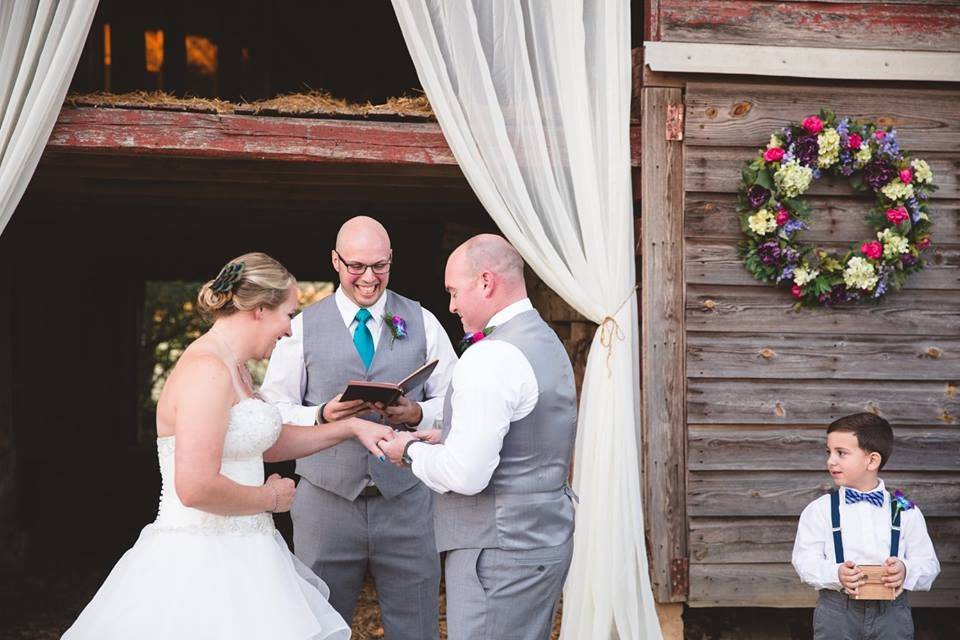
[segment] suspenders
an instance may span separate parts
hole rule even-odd
[[[837,564],[842,564],[844,560],[840,521],[840,508],[839,489],[833,489],[830,494],[831,508],[831,524],[835,550],[835,560]],[[891,499],[891,530],[890,553],[890,557],[898,557],[900,534],[900,523],[901,511],[896,508],[896,502]]]

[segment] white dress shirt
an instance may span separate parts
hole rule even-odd
[[[303,321],[301,312],[291,322],[291,336],[280,339],[271,356],[260,394],[266,400],[278,406],[285,424],[308,426],[316,423],[319,407],[302,405],[307,381],[303,350]],[[419,403],[424,415],[418,427],[432,428],[437,417],[442,415],[444,397],[446,393],[457,357],[446,333],[434,315],[425,308],[421,307],[427,348],[427,361],[437,358],[439,362],[424,386],[426,400]],[[337,307],[352,337],[358,325],[355,316],[360,307],[338,288],[334,295]],[[368,308],[372,316],[366,322],[372,334],[375,348],[378,346],[386,303],[386,295],[382,295],[376,303]]]
[[[841,590],[835,554],[831,521],[830,495],[827,494],[810,503],[801,514],[791,562],[803,582],[817,589]],[[840,489],[840,520],[844,559],[852,561],[859,565],[882,565],[890,555],[891,521],[890,495],[884,490],[884,482],[880,480],[877,488],[884,491],[884,502],[881,508],[864,501],[846,505],[844,488]],[[941,570],[920,509],[916,506],[901,513],[901,530],[898,556],[907,569],[903,585],[904,590],[927,591]]]
[[[537,381],[530,363],[516,346],[500,340],[482,340],[469,347],[462,355],[453,372],[451,428],[442,446],[417,443],[409,445],[408,454],[412,460],[412,472],[429,487],[439,493],[453,492],[466,495],[476,495],[486,487],[500,460],[499,454],[511,423],[521,419],[530,414],[537,404],[539,393]],[[504,323],[520,313],[533,309],[530,299],[525,298],[501,310],[490,319],[488,326],[496,326]]]

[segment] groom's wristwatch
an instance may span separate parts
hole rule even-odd
[[[409,454],[409,449],[411,445],[415,443],[420,442],[419,440],[410,440],[405,446],[402,453],[401,459],[403,463],[409,466],[412,465],[413,461]]]

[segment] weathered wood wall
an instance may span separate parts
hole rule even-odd
[[[867,49],[941,51],[960,51],[960,3],[955,0],[828,0],[814,1],[790,0],[778,2],[755,0],[651,0],[647,9],[647,39],[672,42],[715,43]]]
[[[925,514],[944,570],[932,591],[910,597],[915,606],[960,606],[960,397],[960,180],[960,91],[887,90],[690,83],[686,87],[684,247],[686,349],[687,501],[690,568],[689,603],[698,606],[808,606],[814,602],[814,590],[802,585],[789,563],[798,515],[804,506],[833,485],[824,468],[824,428],[833,419],[858,411],[877,411],[895,425],[896,449],[881,477],[915,497]],[[830,105],[837,113],[896,125],[904,147],[931,162],[940,188],[931,206],[935,227],[930,269],[910,279],[906,289],[876,305],[794,312],[789,292],[754,281],[737,259],[735,246],[741,237],[734,206],[740,164],[765,144],[773,130]],[[814,218],[808,240],[848,245],[870,232],[861,220],[871,202],[841,182],[822,179],[811,189]]]

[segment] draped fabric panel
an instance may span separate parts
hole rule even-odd
[[[578,312],[599,325],[590,350],[581,394],[573,489],[579,494],[573,561],[564,594],[562,639],[592,638],[653,639],[661,636],[649,580],[643,528],[639,430],[639,345],[630,166],[629,113],[631,90],[630,16],[628,0],[553,1],[527,0],[393,0],[394,9],[426,94],[461,169],[487,212],[540,278]]]
[[[98,4],[97,0],[0,0],[0,234],[4,230],[19,202],[35,170],[59,113],[85,43]]]

